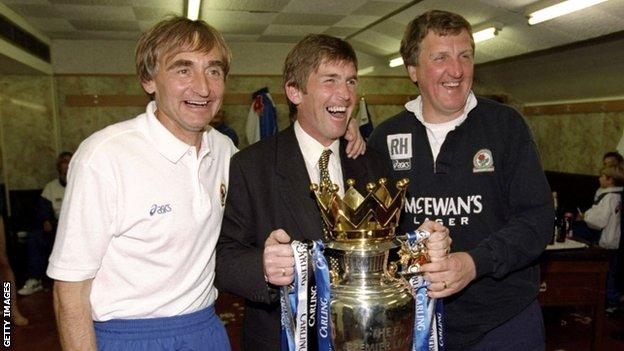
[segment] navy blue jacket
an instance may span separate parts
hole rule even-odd
[[[550,192],[531,133],[521,115],[513,109],[489,100],[478,99],[478,103],[462,124],[448,134],[434,163],[425,127],[410,111],[404,111],[381,124],[375,129],[369,141],[369,146],[384,156],[392,170],[391,180],[407,177],[411,180],[401,221],[401,229],[408,230],[415,228],[426,219],[439,220],[450,229],[453,252],[468,252],[476,263],[477,278],[463,290],[444,300],[448,350],[459,349],[477,342],[485,333],[513,317],[537,298],[539,283],[539,267],[536,262],[552,235],[553,209]]]

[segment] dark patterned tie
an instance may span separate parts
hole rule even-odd
[[[322,153],[322,154],[318,162],[320,173],[320,180],[321,184],[326,184],[330,186],[332,185],[331,180],[329,175],[328,166],[329,159],[332,152],[331,150],[327,149],[325,149]]]

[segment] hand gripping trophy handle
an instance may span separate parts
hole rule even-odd
[[[409,285],[409,279],[420,273],[420,267],[425,263],[430,262],[426,245],[426,241],[430,235],[429,232],[421,230],[416,230],[403,235],[397,236],[396,239],[400,244],[398,252],[398,260],[391,261],[388,266],[388,274],[391,278],[398,279]]]

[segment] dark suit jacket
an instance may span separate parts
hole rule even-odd
[[[314,240],[322,238],[322,220],[314,198],[309,189],[310,181],[302,155],[292,126],[272,137],[261,141],[234,155],[230,163],[229,188],[221,233],[217,246],[216,269],[216,287],[246,298],[243,328],[243,348],[247,350],[279,350],[280,332],[279,291],[274,287],[269,287],[264,279],[262,255],[265,241],[271,231],[282,228],[295,240],[309,239]],[[341,141],[340,156],[344,179],[355,178],[357,190],[365,189],[365,184],[387,176],[387,165],[371,150],[354,160],[347,158],[345,152],[346,142]]]

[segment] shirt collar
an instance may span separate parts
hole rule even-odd
[[[423,116],[422,95],[420,95],[415,99],[410,101],[405,104],[405,108],[409,111],[413,113],[419,121],[425,125],[434,125],[425,121]],[[447,123],[453,124],[456,126],[460,125],[467,117],[469,112],[477,106],[477,100],[473,92],[471,91],[468,96],[464,109],[461,115],[457,118]]]
[[[306,132],[300,125],[298,121],[295,121],[294,126],[294,130],[296,138],[305,160],[307,164],[315,166],[318,162],[321,156],[322,152],[326,149],[330,149],[335,156],[339,158],[339,147],[340,143],[338,139],[333,142],[327,147],[324,146]]]
[[[621,192],[624,188],[624,187],[608,187],[606,188],[599,188],[598,190],[598,194],[600,194],[608,192]]]
[[[155,101],[151,101],[146,108],[146,120],[147,128],[145,128],[145,132],[150,139],[152,140],[157,151],[170,161],[176,163],[181,159],[186,152],[190,150],[193,146],[187,144],[176,137],[158,120],[155,114],[156,109],[156,105]],[[202,134],[201,148],[198,153],[202,157],[210,151],[210,141],[208,137],[208,132],[204,131]]]

